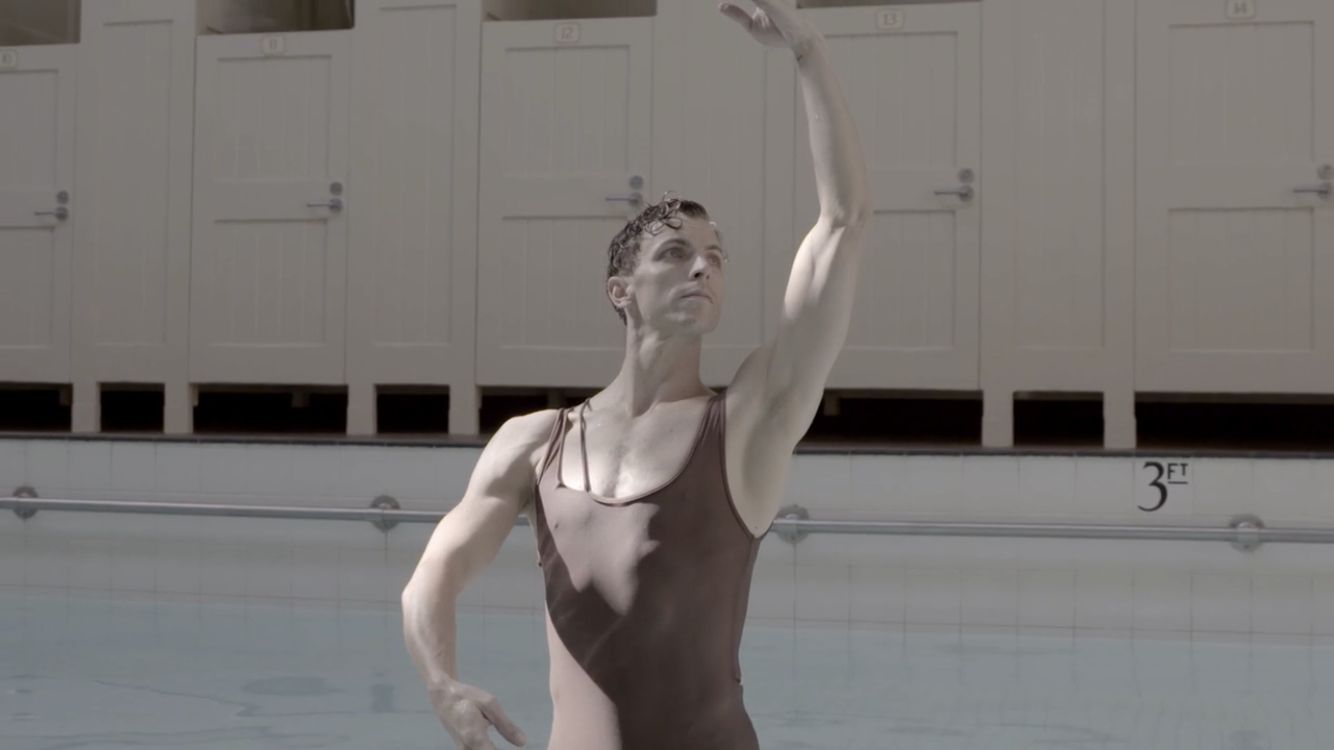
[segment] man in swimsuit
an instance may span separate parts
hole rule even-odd
[[[742,702],[738,652],[756,549],[777,513],[792,453],[817,411],[828,375],[846,339],[870,202],[859,138],[830,61],[826,41],[788,0],[756,0],[752,13],[725,2],[719,8],[762,44],[793,50],[808,118],[821,215],[795,257],[775,336],[747,357],[722,395],[709,390],[699,378],[702,336],[717,327],[723,301],[725,257],[715,226],[699,204],[672,198],[647,208],[612,241],[606,292],[627,329],[623,367],[611,384],[574,410],[544,410],[507,420],[484,447],[462,501],[439,523],[402,595],[405,639],[440,720],[461,749],[494,750],[489,728],[517,746],[527,741],[493,695],[456,679],[455,599],[494,556],[522,513],[535,529],[544,577],[553,718],[549,750],[753,750],[759,744]]]

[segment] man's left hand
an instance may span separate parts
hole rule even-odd
[[[820,35],[813,25],[800,15],[791,0],[752,0],[757,8],[752,14],[732,3],[724,1],[719,6],[720,12],[736,21],[758,41],[767,46],[792,48],[799,55]]]

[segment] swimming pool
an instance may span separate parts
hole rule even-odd
[[[1332,747],[1334,691],[1334,545],[1274,543],[1245,553],[1222,541],[1043,539],[812,534],[794,543],[773,532],[760,547],[741,650],[746,704],[765,750],[856,748],[907,750],[1107,749],[1312,750]],[[387,532],[365,521],[208,517],[42,510],[27,520],[0,509],[0,750],[118,750],[122,748],[447,748],[451,741],[436,720],[402,640],[397,599],[433,528],[430,523],[400,523]],[[0,478],[6,486],[33,485],[43,497],[362,509],[376,496],[393,495],[409,510],[439,511],[462,492],[477,456],[456,448],[255,445],[41,440],[0,449]],[[1113,510],[1145,504],[1137,465],[1127,458],[798,455],[788,497],[821,518],[930,519],[1004,521],[1070,518],[1089,523],[1144,522]],[[539,749],[551,723],[541,583],[532,528],[516,528],[489,567],[460,597],[458,652],[462,679],[494,693]],[[1224,527],[1234,513],[1260,511],[1271,527],[1334,522],[1334,463],[1217,458],[1195,460],[1193,483],[1152,522]]]
[[[746,702],[765,750],[864,748],[939,750],[1072,748],[1279,750],[1327,747],[1334,728],[1334,645],[1308,637],[1139,633],[1115,637],[1071,629],[834,625],[792,621],[748,624],[742,649]],[[402,643],[398,611],[375,603],[358,606],[298,599],[145,594],[9,586],[0,588],[0,744],[6,750],[111,750],[121,748],[372,748],[449,748]],[[542,621],[531,612],[464,612],[459,617],[460,677],[494,692],[530,738],[529,748],[544,748],[550,721]]]

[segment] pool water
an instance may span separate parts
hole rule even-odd
[[[1334,644],[1327,639],[1145,633],[1097,634],[1075,630],[909,628],[752,621],[745,631],[742,652],[746,704],[765,750],[876,748],[899,750],[1005,750],[1011,748],[1289,750],[1329,748],[1334,734]],[[178,597],[0,587],[0,749],[9,750],[355,748],[439,750],[453,745],[433,714],[403,642],[398,611],[289,599]],[[529,748],[545,748],[551,718],[541,615],[517,611],[506,613],[466,612],[459,617],[459,669],[463,680],[492,692],[529,737]],[[498,749],[510,745],[493,733]]]

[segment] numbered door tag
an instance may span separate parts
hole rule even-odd
[[[1226,6],[1226,18],[1229,20],[1250,20],[1255,18],[1256,12],[1256,0],[1225,0]]]
[[[579,24],[572,22],[562,22],[555,25],[555,41],[559,44],[574,44],[579,42],[580,36],[580,28]]]
[[[281,56],[285,54],[285,37],[280,35],[267,35],[260,38],[261,53],[265,56]]]
[[[877,29],[882,30],[899,30],[903,28],[905,12],[900,9],[881,9],[877,11],[876,20]]]

